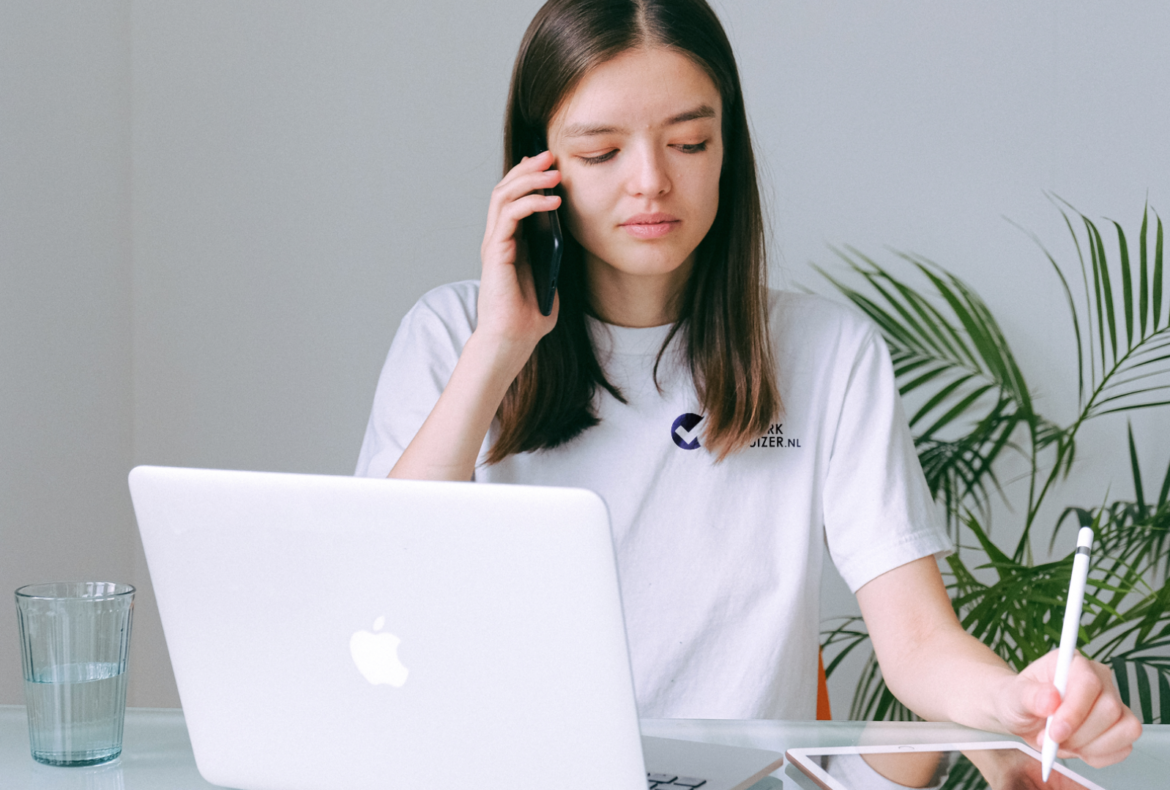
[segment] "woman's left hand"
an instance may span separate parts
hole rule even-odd
[[[1063,701],[1053,682],[1058,652],[1054,650],[1027,667],[1018,676],[1006,680],[996,695],[995,705],[1000,720],[1008,731],[1023,738],[1038,750],[1042,747],[1048,715],[1053,715],[1051,735],[1059,745],[1059,756],[1079,758],[1093,767],[1100,767],[1122,761],[1132,750],[1132,744],[1141,735],[1142,725],[1131,710],[1123,704],[1108,667],[1076,653],[1071,665]]]
[[[1055,714],[1053,735],[1063,756],[1077,756],[1095,768],[1121,761],[1132,751],[1132,744],[1141,734],[1141,723],[1122,702],[1108,667],[1077,654],[1071,664],[1063,701],[1053,682],[1059,651],[1053,650],[1016,675],[1000,657],[964,630],[956,617],[934,558],[929,556],[910,562],[877,577],[858,589],[857,596],[888,689],[911,709],[926,720],[950,720],[973,728],[1017,734],[1039,750],[1042,745],[1048,715]]]

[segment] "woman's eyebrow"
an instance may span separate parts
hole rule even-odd
[[[664,126],[669,126],[703,118],[716,118],[715,110],[711,106],[704,104],[696,108],[672,117],[665,122]]]
[[[608,134],[628,134],[628,130],[614,125],[579,123],[566,127],[562,137],[569,138],[587,137]],[[715,109],[705,104],[668,118],[660,126],[667,127],[699,119],[716,117]]]

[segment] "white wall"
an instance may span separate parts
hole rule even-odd
[[[429,286],[476,275],[487,194],[499,176],[502,111],[511,61],[536,1],[325,2],[158,1],[56,5],[27,2],[0,5],[0,263],[3,267],[0,406],[2,477],[0,587],[64,575],[119,574],[140,584],[132,704],[177,703],[125,494],[124,474],[134,462],[336,473],[351,472],[382,359],[401,314]],[[1054,191],[1093,216],[1110,215],[1132,229],[1145,199],[1170,216],[1169,170],[1170,7],[1156,0],[1120,4],[875,2],[724,0],[716,4],[737,50],[772,210],[776,278],[824,290],[806,264],[833,264],[826,245],[850,243],[880,256],[887,245],[926,254],[971,282],[996,311],[1040,397],[1064,419],[1072,412],[1075,369],[1062,300],[1041,256],[1004,215],[1039,233],[1059,255],[1071,250],[1045,191]],[[1129,484],[1116,424],[1089,431],[1077,482],[1093,502]],[[1163,474],[1169,415],[1150,412],[1134,419],[1150,477]],[[20,701],[12,615],[0,606],[0,702]],[[828,612],[850,608],[838,582],[829,582]],[[849,682],[839,680],[833,698],[847,699]]]
[[[76,578],[131,579],[136,533],[124,476],[132,458],[130,230],[130,3],[6,1],[0,4],[0,593],[0,703],[23,702],[13,592],[21,584]]]

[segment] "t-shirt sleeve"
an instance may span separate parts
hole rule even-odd
[[[953,550],[923,474],[897,388],[888,349],[875,328],[866,329],[846,378],[843,400],[831,452],[823,499],[827,545],[839,573],[853,592],[878,575],[926,555],[944,556]]]
[[[378,381],[374,401],[355,472],[355,476],[386,477],[427,418],[450,378],[464,346],[474,327],[475,283],[458,283],[437,289],[425,295],[404,317],[392,343]]]

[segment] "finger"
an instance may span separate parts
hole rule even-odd
[[[1018,691],[1018,699],[1021,716],[1033,720],[1045,720],[1057,711],[1061,704],[1062,700],[1060,693],[1052,682],[1029,679],[1021,679],[1022,686]]]
[[[1061,744],[1062,749],[1083,756],[1086,760],[1093,755],[1108,755],[1128,747],[1141,735],[1142,727],[1141,723],[1133,713],[1112,696],[1103,695],[1086,723]]]
[[[1009,732],[1029,738],[1043,738],[1044,728],[1048,716],[1057,710],[1061,702],[1061,698],[1056,688],[1050,681],[1022,675],[1016,677],[1001,697],[1000,719]]]
[[[515,249],[518,225],[522,219],[539,211],[555,210],[560,204],[560,197],[555,195],[531,194],[511,203],[502,209],[496,223],[488,228],[481,251],[485,267],[494,262],[501,262],[510,264],[515,262]]]
[[[487,224],[489,228],[498,222],[501,213],[508,204],[539,190],[550,189],[560,183],[561,173],[556,170],[540,170],[519,174],[502,180],[493,190],[489,203]]]
[[[1048,733],[1053,740],[1062,745],[1076,733],[1081,744],[1090,741],[1115,723],[1121,715],[1121,702],[1105,692],[1111,689],[1111,680],[1097,672],[1093,663],[1078,653],[1070,664],[1066,688],[1060,706],[1052,716],[1052,721],[1048,728]]]
[[[542,162],[547,161],[551,162],[554,158],[551,150],[547,149],[534,156],[522,156],[521,160],[508,172],[513,172],[522,165],[527,164],[534,167],[541,167],[541,169],[548,166],[547,164],[541,165]]]
[[[521,220],[540,211],[552,211],[560,206],[561,200],[558,195],[545,195],[541,193],[533,193],[520,198],[509,203],[501,209],[495,227],[491,229],[491,234],[494,239],[513,238]]]
[[[551,151],[546,151],[534,157],[525,157],[508,171],[499,183],[502,185],[509,184],[520,178],[540,172],[559,172],[549,170],[555,161]]]
[[[549,189],[555,186],[560,182],[562,174],[558,169],[542,169],[516,173],[511,173],[499,182],[493,190],[492,197],[499,202],[506,202],[540,189]]]
[[[1058,742],[1061,748],[1072,751],[1082,752],[1089,749],[1099,750],[1098,743],[1107,739],[1111,733],[1116,737],[1115,728],[1124,723],[1128,716],[1133,716],[1118,700],[1103,694],[1083,722],[1073,732],[1066,734],[1064,730],[1057,728],[1055,719],[1052,727],[1058,731],[1053,737]],[[1119,741],[1111,746],[1110,751],[1120,747],[1123,743]]]
[[[515,199],[504,203],[495,208],[495,217],[489,221],[485,234],[485,239],[498,237],[501,232],[505,235],[509,235],[514,232],[514,224],[521,219],[539,211],[548,211],[560,207],[561,197],[555,194],[547,195],[539,190],[519,196]]]
[[[537,188],[548,188],[558,182],[560,177],[559,171],[548,171],[554,162],[551,153],[547,151],[535,157],[523,157],[520,163],[511,168],[501,181],[493,188],[492,197],[489,202],[488,225],[492,224],[500,206],[508,199],[513,199],[518,196],[532,191]],[[516,192],[515,187],[517,180],[545,172],[556,172],[555,181],[549,185],[535,186]]]

